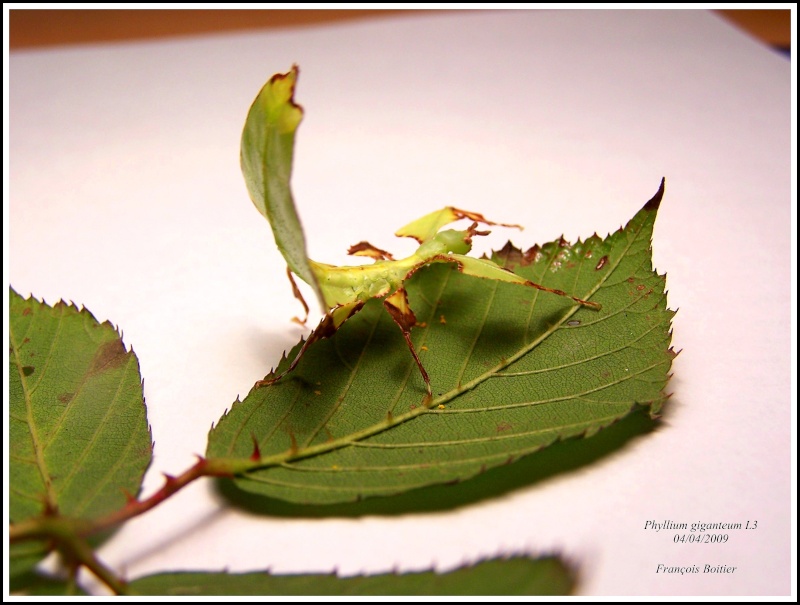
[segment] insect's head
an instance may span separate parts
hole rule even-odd
[[[416,254],[425,258],[430,258],[437,255],[448,254],[466,254],[471,250],[472,244],[471,239],[473,235],[483,235],[488,232],[478,232],[473,228],[477,225],[473,224],[469,229],[460,231],[451,229],[441,231],[432,238],[421,245]]]

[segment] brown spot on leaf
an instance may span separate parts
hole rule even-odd
[[[23,340],[22,344],[26,344],[26,343],[30,342],[30,338],[26,337]]]
[[[634,283],[635,280],[634,277],[630,277],[627,279],[628,283]]]
[[[447,323],[444,315],[440,315],[439,322],[441,324],[445,324]]]
[[[643,284],[639,284],[637,287],[637,290],[640,291],[644,290],[647,287]]]
[[[524,258],[521,250],[512,245],[510,241],[507,241],[505,245],[498,251],[496,256],[499,261],[501,266],[509,270],[513,270],[517,265],[522,264],[524,265]]]
[[[504,421],[498,424],[496,428],[496,432],[499,433],[514,429],[513,428],[513,425],[508,422]]]
[[[91,373],[96,373],[118,368],[125,364],[127,360],[128,354],[121,339],[117,338],[102,345],[94,356],[90,370]]]
[[[608,256],[606,255],[601,258],[595,268],[596,270],[600,270],[605,266],[608,261]]]
[[[23,366],[22,369],[23,375],[27,377],[30,376],[34,373],[35,369],[33,366]]]
[[[25,316],[26,316],[32,313],[32,309],[30,308],[25,308],[24,310],[23,308],[22,315]]]
[[[66,404],[70,402],[74,397],[74,393],[63,393],[57,396],[58,400],[58,401],[64,404]]]
[[[537,244],[528,249],[524,254],[521,264],[524,266],[530,265],[530,264],[538,261],[541,253],[539,245]]]

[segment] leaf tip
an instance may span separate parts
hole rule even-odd
[[[657,211],[663,198],[665,186],[665,179],[663,176],[658,190],[654,196],[646,203],[643,209],[649,211]]]

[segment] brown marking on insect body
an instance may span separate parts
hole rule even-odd
[[[606,255],[600,259],[595,268],[595,270],[600,270],[607,264],[608,260],[608,256]]]
[[[663,176],[658,190],[654,196],[646,203],[643,209],[650,211],[654,211],[658,210],[664,194],[665,183],[665,179]]]
[[[509,227],[523,230],[522,226],[515,224],[509,224],[493,222],[486,219],[482,214],[474,212],[461,210],[457,208],[451,207],[451,209],[458,219],[466,218],[470,220],[489,225]]]
[[[90,373],[95,373],[118,368],[125,364],[128,358],[128,354],[121,339],[117,338],[102,345],[98,350],[93,359],[90,369]]]
[[[66,392],[61,394],[57,396],[58,401],[64,404],[67,404],[74,398],[75,394]]]
[[[513,429],[513,425],[508,422],[504,421],[501,421],[496,427],[496,431],[497,433],[501,433]]]
[[[405,331],[409,330],[416,325],[416,318],[408,302],[406,290],[400,287],[397,291],[383,301],[385,307],[395,322]]]
[[[33,366],[24,366],[23,365],[22,370],[23,375],[27,377],[32,375],[35,371],[35,367]]]
[[[392,254],[376,247],[365,241],[362,241],[349,248],[347,253],[348,255],[361,256],[372,258],[377,261],[380,260],[394,260]]]
[[[477,229],[478,225],[475,221],[466,229],[466,235],[464,239],[465,243],[470,244],[472,243],[472,238],[475,236],[486,236],[490,234],[490,231],[480,231]]]
[[[32,313],[32,309],[28,307],[27,307],[23,309],[22,314],[24,316],[26,316]]]
[[[296,84],[296,79],[299,75],[299,65],[293,64],[290,72],[283,74],[276,74],[271,77],[267,86],[273,85],[279,81],[288,78],[294,71],[295,77],[295,82]],[[302,112],[303,112],[303,108],[294,101],[295,84],[292,84],[290,92],[289,104]]]

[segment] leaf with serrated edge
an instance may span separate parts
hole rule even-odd
[[[24,299],[11,289],[9,310],[10,456],[10,521],[16,523],[49,512],[77,518],[91,519],[125,506],[127,496],[137,494],[145,471],[151,459],[151,443],[137,358],[132,351],[127,351],[116,329],[108,322],[100,324],[88,311],[63,302],[50,306],[33,298]],[[35,545],[19,544],[21,559],[34,559]]]
[[[138,579],[130,583],[129,588],[134,594],[171,596],[216,595],[283,595],[287,596],[406,595],[566,595],[573,592],[575,581],[573,572],[557,557],[547,557],[536,560],[523,557],[515,557],[481,562],[446,573],[426,572],[399,574],[385,574],[339,578],[333,574],[273,575],[263,572],[240,574],[193,572],[158,574]]]
[[[436,264],[420,270],[408,281],[408,297],[419,321],[411,336],[431,379],[435,397],[430,407],[422,407],[425,386],[396,326],[378,301],[371,301],[330,339],[314,343],[293,372],[272,386],[254,389],[224,415],[210,433],[207,457],[232,458],[248,464],[235,482],[242,489],[271,497],[309,504],[327,504],[401,492],[428,485],[462,480],[566,438],[591,435],[643,405],[655,416],[666,398],[663,391],[674,354],[669,346],[672,312],[666,308],[665,278],[652,271],[650,243],[654,221],[664,186],[626,226],[604,239],[595,236],[571,246],[562,239],[524,252],[508,246],[494,255],[495,261],[535,282],[602,304],[602,311],[581,307],[568,299],[529,288],[461,275],[453,264]]]

